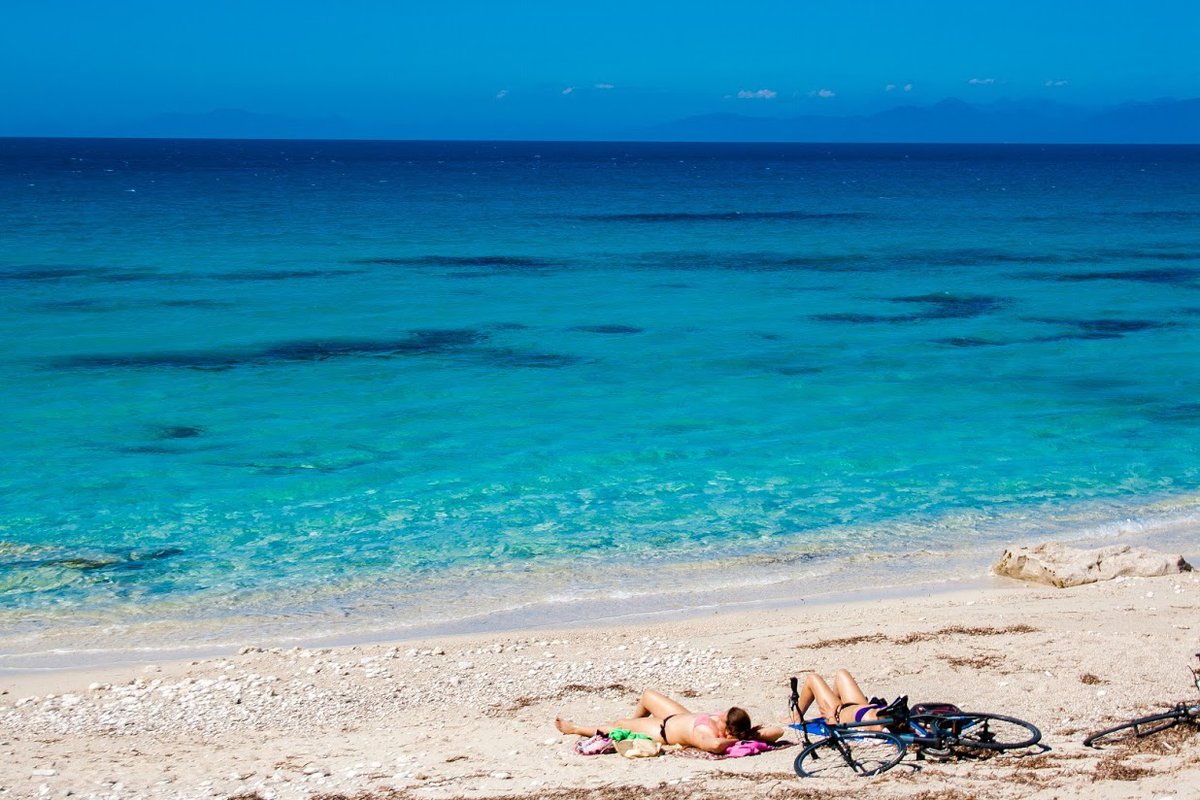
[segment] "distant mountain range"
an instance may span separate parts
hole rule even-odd
[[[947,99],[930,106],[906,105],[863,116],[826,116],[810,115],[785,118],[719,113],[686,118],[645,129],[645,138],[661,141],[883,142],[987,143],[1163,143],[1200,144],[1200,98],[1127,103],[1095,111],[1047,101],[1003,101],[987,105],[972,105],[957,99]]]
[[[648,127],[621,129],[610,119],[604,128],[581,125],[567,133],[531,124],[527,128],[544,138],[671,141],[974,143],[1157,143],[1200,144],[1200,98],[1127,103],[1102,109],[1090,109],[1049,101],[1000,101],[982,106],[951,98],[929,106],[903,105],[871,114],[844,116],[809,115],[785,117],[719,113],[694,116]],[[412,138],[401,125],[373,131],[339,117],[297,118],[232,109],[224,109],[198,114],[171,113],[161,114],[97,134],[122,137],[295,139]],[[514,138],[510,135],[489,136],[487,121],[479,120],[471,138]]]

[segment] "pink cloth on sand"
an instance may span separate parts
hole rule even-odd
[[[738,757],[754,755],[774,749],[771,745],[765,742],[756,740],[744,740],[737,742],[733,745],[729,747],[725,754],[729,757]]]

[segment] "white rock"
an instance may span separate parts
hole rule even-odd
[[[1061,588],[1131,576],[1148,577],[1191,571],[1192,567],[1179,555],[1169,555],[1146,549],[1136,549],[1126,545],[1116,545],[1090,550],[1069,547],[1056,543],[1045,543],[1032,547],[1008,548],[993,569],[996,574],[1050,585]]]
[[[36,768],[31,771],[31,775],[35,777],[49,777],[57,775],[57,770],[49,768]]]

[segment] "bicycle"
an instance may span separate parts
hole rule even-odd
[[[1115,726],[1092,733],[1082,742],[1085,746],[1097,749],[1142,738],[1182,724],[1189,724],[1200,728],[1200,704],[1181,702],[1168,711],[1133,719]],[[1193,678],[1193,682],[1200,693],[1200,669],[1190,668]]]
[[[821,721],[805,722],[799,708],[798,678],[791,678],[791,711],[800,721],[789,726],[802,732],[806,746],[794,761],[795,772],[801,777],[873,776],[885,772],[900,762],[911,745],[920,760],[927,754],[942,757],[968,750],[1000,751],[1031,747],[1040,741],[1041,733],[1033,724],[1012,717],[984,712],[965,712],[950,704],[918,704],[910,709],[907,696],[903,696],[878,711],[878,719],[868,721],[830,725]],[[809,733],[825,736],[817,742],[810,741]],[[881,727],[885,730],[865,730]]]

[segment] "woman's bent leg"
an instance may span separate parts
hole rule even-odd
[[[654,690],[646,690],[641,696],[632,716],[636,718],[649,716],[664,719],[669,716],[677,714],[684,714],[691,713],[683,705]]]
[[[836,673],[834,685],[836,693],[842,703],[850,703],[858,705],[866,705],[868,702],[866,697],[851,674],[846,669],[841,669]]]
[[[815,700],[822,715],[827,721],[836,722],[836,711],[841,701],[837,694],[831,689],[821,676],[810,672],[806,677],[800,694],[799,707],[803,714]]]

